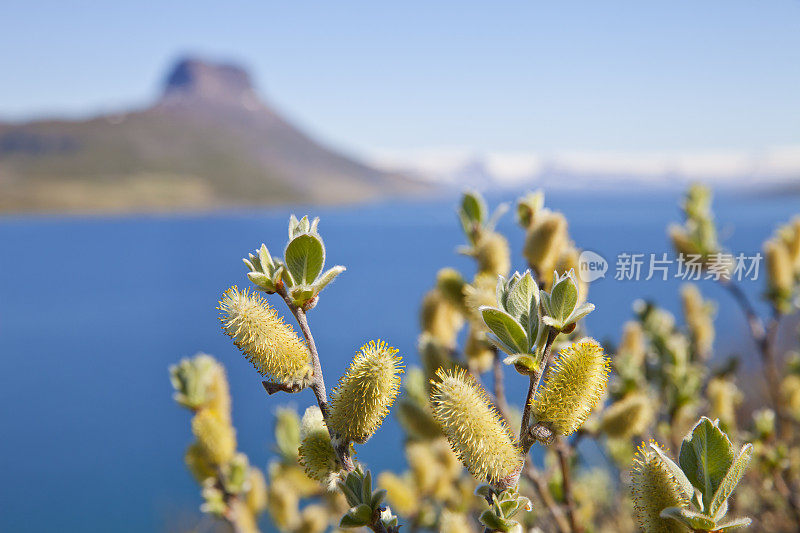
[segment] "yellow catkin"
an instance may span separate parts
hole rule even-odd
[[[800,421],[800,375],[796,374],[788,374],[782,381],[780,387],[781,396],[789,414],[797,420]]]
[[[632,489],[634,504],[634,515],[642,531],[649,533],[682,533],[686,531],[685,527],[673,520],[660,517],[660,512],[667,507],[682,507],[688,505],[688,501],[683,494],[676,480],[658,455],[644,443],[640,447],[634,459],[631,475]]]
[[[562,350],[550,369],[543,387],[531,402],[532,416],[535,421],[562,435],[569,435],[578,429],[598,403],[605,390],[609,368],[608,358],[604,355],[602,346],[592,339],[584,339]]]
[[[631,363],[640,366],[644,364],[646,353],[646,348],[644,334],[641,324],[637,321],[629,321],[624,324],[622,336],[617,352],[620,354],[625,354],[631,358]]]
[[[464,348],[464,352],[470,369],[479,374],[486,372],[492,367],[495,358],[495,354],[484,333],[471,326],[467,338]]]
[[[307,409],[303,417],[301,432],[301,441],[299,449],[299,462],[308,476],[313,479],[323,482],[328,482],[331,475],[337,472],[340,468],[336,454],[331,443],[330,435],[325,425],[321,411],[316,405]]]
[[[231,398],[229,389],[229,385],[224,368],[221,364],[217,363],[211,375],[211,381],[209,387],[210,398],[207,407],[218,414],[223,421],[229,424],[231,423]]]
[[[486,393],[464,369],[458,369],[449,372],[440,369],[437,373],[438,380],[433,383],[431,394],[431,400],[434,416],[441,426],[453,450],[469,471],[479,480],[494,483],[506,480],[517,474],[521,466],[522,456],[506,423],[491,404]]]
[[[568,243],[567,220],[561,213],[555,213],[543,210],[536,218],[534,223],[530,228],[527,234],[523,250],[523,255],[542,280],[547,283],[551,283],[552,273],[565,247]]]
[[[504,276],[508,276],[511,264],[510,257],[510,250],[508,242],[501,234],[494,232],[484,232],[475,245],[474,253],[479,273],[488,274],[496,277],[500,275]]]
[[[465,282],[463,278],[459,272],[453,268],[444,268],[438,271],[436,284],[437,288],[446,300],[457,309],[463,309],[464,301],[464,295],[463,293]]]
[[[765,242],[764,246],[766,269],[767,269],[769,286],[772,291],[778,295],[787,295],[791,293],[794,282],[793,266],[789,252],[784,243],[776,240],[770,240]]]
[[[249,487],[245,495],[245,503],[247,507],[253,515],[257,516],[263,512],[267,507],[268,493],[267,485],[263,474],[258,468],[250,467],[248,474],[248,481]]]
[[[348,370],[340,380],[339,385],[333,392],[330,404],[330,427],[337,436],[343,440],[364,443],[370,438],[381,424],[398,393],[402,371],[402,359],[397,355],[397,350],[380,341],[370,341],[356,354]]]
[[[278,479],[273,481],[270,487],[268,502],[267,506],[269,511],[270,517],[275,525],[281,530],[286,530],[294,528],[300,520],[299,505],[299,497],[292,484],[282,479]]]
[[[466,533],[473,532],[474,529],[468,517],[464,514],[451,511],[445,509],[441,516],[440,533]]]
[[[192,421],[192,430],[202,451],[211,463],[216,466],[221,466],[228,463],[232,459],[236,449],[236,441],[235,430],[221,419],[219,415],[210,409],[203,409],[195,415]]]
[[[203,447],[197,442],[193,442],[187,449],[185,455],[185,462],[188,469],[198,483],[202,484],[205,480],[216,476],[216,471],[214,466],[209,459],[204,451]]]
[[[305,507],[302,512],[300,518],[300,522],[294,531],[305,533],[322,533],[328,529],[330,518],[329,514],[324,506],[319,504],[313,504]]]
[[[386,490],[389,502],[393,511],[403,516],[411,516],[416,513],[419,505],[419,496],[418,489],[411,480],[406,477],[401,477],[389,471],[384,471],[378,477],[378,486]]]
[[[654,414],[651,401],[645,394],[637,393],[632,393],[612,404],[603,412],[600,429],[612,438],[628,438],[632,436],[644,434],[653,420]]]
[[[736,430],[736,409],[743,399],[743,395],[731,378],[721,377],[715,377],[710,380],[707,386],[707,396],[710,401],[710,416],[719,419],[722,426],[727,433]]]
[[[685,284],[681,289],[681,296],[684,316],[697,352],[705,357],[710,354],[715,336],[714,321],[714,307],[710,302],[703,300],[701,293],[695,285],[691,284]]]
[[[464,322],[462,315],[454,305],[436,288],[428,292],[423,299],[420,315],[420,320],[422,331],[430,335],[448,347],[454,347],[456,343],[456,337]]]
[[[465,286],[464,291],[464,299],[467,316],[471,326],[481,331],[485,332],[488,330],[483,320],[482,315],[479,309],[482,306],[488,306],[493,307],[497,306],[496,288],[498,281],[496,276],[484,274],[480,274],[475,277],[472,283]]]
[[[304,342],[300,340],[294,331],[262,297],[245,289],[240,292],[236,286],[226,291],[219,304],[220,318],[224,332],[230,336],[261,375],[288,385],[296,385],[305,386],[312,377],[309,352]]]
[[[238,500],[234,500],[230,505],[230,514],[234,521],[235,525],[235,531],[238,533],[260,533],[256,519],[254,515],[246,505],[246,504]]]

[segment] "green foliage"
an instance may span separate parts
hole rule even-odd
[[[481,485],[475,490],[477,494],[491,501],[490,508],[482,512],[479,518],[479,522],[492,531],[497,531],[507,533],[519,533],[523,532],[521,524],[513,518],[522,510],[529,511],[533,510],[530,499],[519,494],[517,488],[510,488],[498,493],[490,485]]]
[[[339,527],[348,528],[354,528],[373,525],[378,520],[389,533],[398,532],[399,530],[396,516],[392,515],[390,509],[380,506],[387,495],[385,489],[372,490],[372,479],[369,471],[363,472],[360,468],[348,473],[344,481],[337,484],[344,495],[350,508],[340,521]]]

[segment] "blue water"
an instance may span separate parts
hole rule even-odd
[[[213,354],[225,363],[231,381],[240,446],[256,465],[265,466],[271,454],[271,414],[278,403],[293,402],[302,408],[314,401],[311,393],[266,397],[254,370],[219,330],[215,305],[222,292],[232,284],[247,285],[241,257],[264,241],[277,251],[285,241],[288,210],[244,211],[198,216],[141,216],[117,218],[25,217],[0,218],[0,470],[0,531],[29,532],[59,531],[102,532],[174,531],[199,519],[199,490],[183,466],[183,452],[190,440],[188,413],[173,404],[166,366],[201,350]],[[471,261],[453,252],[462,241],[453,211],[456,198],[426,203],[394,202],[339,210],[317,209],[330,261],[349,268],[328,290],[310,317],[330,388],[337,380],[355,350],[370,338],[388,339],[412,365],[416,361],[417,305],[441,266],[454,266],[471,275]],[[657,253],[669,250],[665,226],[679,218],[676,195],[661,193],[641,196],[550,195],[548,205],[567,214],[575,243],[611,259],[610,276],[593,284],[589,297],[598,309],[586,319],[590,332],[599,338],[617,339],[621,322],[631,315],[631,303],[638,297],[655,298],[666,307],[677,312],[679,281],[613,281],[614,258],[618,252]],[[797,198],[750,198],[727,196],[716,199],[716,209],[726,247],[736,252],[754,253],[776,224],[800,209]],[[375,438],[358,450],[359,459],[378,468],[402,468],[401,434],[394,419],[389,419]],[[723,356],[750,351],[743,319],[727,304],[719,311],[717,352]],[[523,268],[520,252],[522,234],[508,214],[499,226],[511,238],[515,268]],[[508,372],[509,398],[523,397],[523,379]],[[715,284],[703,282],[702,292],[725,303],[730,301]],[[762,282],[749,282],[744,288],[755,296],[762,290]]]

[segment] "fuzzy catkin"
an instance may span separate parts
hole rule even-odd
[[[288,385],[306,386],[312,377],[312,369],[310,365],[310,355],[305,343],[300,340],[294,331],[262,297],[245,289],[241,293],[235,285],[224,293],[218,308],[221,312],[222,329],[229,335],[261,375]]]
[[[509,244],[505,237],[498,233],[494,232],[487,232],[482,234],[475,246],[475,256],[477,263],[479,273],[491,275],[495,277],[499,275],[506,276],[509,274],[511,264]]]
[[[643,393],[632,393],[610,405],[603,413],[600,429],[612,438],[628,438],[632,436],[643,434],[653,420],[654,414],[651,404],[651,400]]]
[[[609,368],[608,358],[604,355],[602,346],[591,338],[574,343],[561,351],[559,356],[553,363],[543,388],[531,401],[531,413],[534,421],[561,435],[569,435],[580,427],[598,403],[605,389]]]
[[[533,225],[529,228],[524,245],[523,254],[528,262],[536,271],[541,279],[549,284],[552,280],[552,273],[565,247],[568,243],[567,220],[561,213],[541,212],[536,218]]]
[[[313,479],[327,482],[332,474],[340,469],[339,463],[331,442],[330,435],[325,425],[321,411],[317,406],[311,406],[306,411],[303,417],[301,431],[301,440],[299,448],[299,462],[308,476]]]
[[[185,463],[188,469],[198,483],[202,484],[205,480],[216,476],[216,471],[214,466],[209,459],[203,448],[198,442],[193,442],[187,449],[185,455]]]
[[[769,240],[764,245],[766,267],[768,274],[768,282],[771,290],[780,295],[790,294],[794,281],[793,266],[789,251],[783,242],[776,240]]]
[[[235,430],[216,413],[209,409],[203,409],[195,415],[192,421],[192,429],[201,450],[210,463],[216,466],[221,466],[227,463],[233,458],[236,448],[236,441]]]
[[[431,400],[434,416],[441,426],[453,450],[472,475],[480,480],[495,483],[506,480],[517,474],[521,466],[522,458],[521,451],[515,444],[508,426],[490,403],[486,393],[465,370],[459,369],[449,372],[440,369],[437,373],[438,381],[433,382],[431,393]]]
[[[249,488],[245,495],[245,504],[252,514],[256,516],[263,512],[266,509],[268,496],[268,488],[263,473],[258,468],[250,467],[248,474],[248,480]]]
[[[667,507],[682,507],[688,505],[688,501],[682,492],[677,482],[660,457],[643,443],[635,456],[631,476],[634,505],[634,515],[642,531],[650,533],[682,533],[686,531],[685,527],[673,520],[660,517],[660,512]]]
[[[330,404],[329,424],[333,432],[342,440],[364,443],[372,436],[388,413],[389,409],[399,392],[400,375],[403,371],[402,360],[397,354],[397,350],[381,341],[370,341],[356,354],[347,371],[341,379],[337,388],[333,391]]]

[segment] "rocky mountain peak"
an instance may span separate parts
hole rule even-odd
[[[239,65],[231,63],[217,63],[195,58],[184,58],[177,61],[165,79],[163,95],[163,100],[167,101],[182,100],[201,100],[210,102],[251,106],[258,101],[249,73]]]

